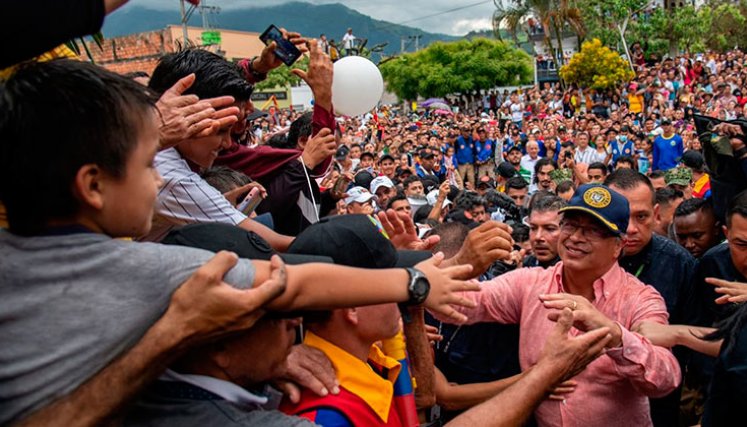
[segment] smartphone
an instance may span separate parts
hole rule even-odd
[[[276,26],[271,24],[259,37],[262,42],[268,45],[274,41],[276,44],[275,54],[285,65],[290,66],[302,55],[301,51],[291,42],[283,37],[281,32]]]
[[[237,209],[244,213],[244,214],[248,216],[255,210],[258,205],[262,200],[259,188],[254,187],[249,193],[237,207]]]

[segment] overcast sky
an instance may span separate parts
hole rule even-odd
[[[425,0],[303,0],[314,4],[341,3],[350,8],[377,19],[388,21],[422,29],[429,32],[437,32],[455,35],[463,35],[473,30],[491,29],[490,19],[495,8],[492,0]],[[212,5],[228,8],[272,5],[289,1],[287,0],[206,0],[208,5]],[[178,10],[179,4],[178,0],[131,0],[130,3],[153,8]],[[443,14],[439,13],[459,8],[466,7],[463,9]],[[426,16],[440,14],[436,16],[428,17]]]

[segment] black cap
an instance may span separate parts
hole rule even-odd
[[[173,230],[163,239],[162,244],[186,246],[216,252],[223,250],[232,251],[242,258],[258,260],[270,260],[272,255],[277,254],[288,264],[298,264],[314,262],[332,263],[332,259],[325,256],[316,256],[285,254],[278,253],[261,237],[257,234],[229,224],[215,223],[201,223],[187,225]]]
[[[249,122],[259,118],[268,116],[268,113],[261,110],[255,109],[254,111],[246,116],[246,121]]]
[[[521,152],[521,148],[519,146],[515,145],[508,149],[507,153],[511,153],[513,151],[517,151]]]
[[[422,159],[430,159],[434,158],[434,154],[432,152],[424,151],[420,153],[419,157]]]
[[[703,171],[705,165],[705,161],[703,155],[697,151],[693,150],[689,150],[684,152],[681,158],[683,165],[696,171]]]
[[[378,161],[380,163],[384,161],[386,159],[390,159],[388,160],[394,161],[394,157],[389,154],[385,154],[381,156]]]
[[[357,172],[354,178],[354,185],[359,186],[365,189],[370,188],[370,185],[374,178],[375,178],[372,173],[365,169]]]
[[[508,162],[504,161],[495,168],[495,172],[502,177],[507,179],[513,177],[517,172],[515,168]]]
[[[374,217],[365,215],[342,215],[323,218],[300,233],[289,247],[288,253],[295,254],[318,255],[329,257],[337,264],[362,268],[380,268],[411,267],[433,255],[429,252],[397,250],[389,240],[384,230]]]
[[[666,118],[665,118],[661,120],[661,124],[662,126],[667,125],[671,125],[672,123],[670,119]]]
[[[339,161],[341,161],[345,159],[349,153],[350,151],[349,147],[345,145],[340,145],[337,150],[335,154],[335,159]]]
[[[440,185],[439,179],[434,175],[426,175],[421,178],[425,191],[426,194],[435,189],[438,189]]]
[[[367,151],[362,153],[361,152],[360,159],[363,159],[365,157],[371,157],[369,158],[374,159],[374,154],[370,152]]]
[[[625,125],[622,125],[624,126],[621,126],[620,131],[622,133],[626,133],[630,131],[630,130],[629,126]]]

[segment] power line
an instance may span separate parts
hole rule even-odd
[[[400,25],[424,19],[454,12],[462,10],[484,4],[489,3],[493,3],[493,0],[486,0],[488,1],[483,1],[455,8],[448,10],[417,18],[412,19],[397,23],[396,25]]]

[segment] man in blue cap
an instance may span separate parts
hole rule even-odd
[[[578,189],[567,206],[562,209],[558,250],[561,261],[549,269],[533,268],[519,269],[482,283],[481,291],[462,295],[476,304],[473,308],[460,308],[470,323],[489,321],[520,325],[520,362],[522,370],[528,370],[541,354],[541,347],[562,310],[572,309],[574,327],[582,333],[605,328],[610,338],[604,354],[575,376],[576,389],[562,401],[545,400],[537,408],[535,415],[540,425],[582,426],[589,425],[624,426],[652,426],[647,397],[663,396],[675,389],[680,381],[680,367],[670,350],[656,346],[629,330],[643,320],[666,324],[668,315],[664,301],[656,290],[628,274],[618,264],[626,238],[630,211],[627,200],[617,192],[600,184],[587,184]],[[437,315],[443,322],[450,320]]]

